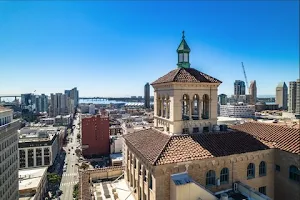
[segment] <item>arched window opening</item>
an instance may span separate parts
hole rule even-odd
[[[166,99],[167,110],[166,117],[168,120],[170,117],[170,100],[168,96]]]
[[[193,98],[192,107],[192,119],[195,120],[199,120],[199,97],[196,93]]]
[[[203,94],[203,106],[202,119],[209,119],[209,97],[206,93],[204,96]]]
[[[211,170],[209,170],[206,174],[206,186],[216,185],[215,184],[216,176],[215,175],[215,171]]]
[[[247,168],[247,178],[250,179],[255,178],[255,165],[252,163],[250,163]]]
[[[161,116],[161,98],[157,98],[157,115],[160,116]]]
[[[295,166],[293,165],[289,167],[289,177],[290,179],[299,183],[300,183],[300,170]]]
[[[182,104],[182,119],[185,120],[189,120],[189,99],[188,95],[184,94],[186,95],[183,95]]]
[[[263,161],[261,161],[259,167],[259,176],[266,176],[266,163]]]
[[[229,182],[229,169],[227,168],[223,168],[220,173],[220,182],[221,184],[225,184]]]

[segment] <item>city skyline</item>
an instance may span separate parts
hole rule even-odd
[[[143,96],[144,86],[146,82],[152,83],[158,76],[176,68],[177,58],[176,50],[180,42],[182,29],[186,34],[186,39],[191,49],[191,67],[212,75],[223,82],[219,89],[219,94],[224,93],[228,95],[233,94],[233,85],[235,80],[245,81],[242,69],[241,62],[245,65],[248,81],[256,80],[258,96],[263,95],[275,95],[277,84],[282,81],[288,82],[296,80],[299,76],[299,17],[299,10],[296,2],[251,2],[219,3],[195,2],[191,3],[173,2],[163,2],[159,3],[141,2],[42,2],[37,3],[25,2],[0,2],[0,37],[5,39],[0,42],[0,70],[7,76],[2,76],[0,80],[0,94],[11,94],[32,93],[35,89],[37,94],[43,93],[47,94],[61,92],[68,88],[77,87],[81,96]],[[167,13],[163,12],[167,8]],[[151,97],[153,92],[151,87]]]

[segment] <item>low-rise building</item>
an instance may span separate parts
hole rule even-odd
[[[55,122],[55,118],[41,118],[40,120],[40,124],[41,123],[48,125],[53,125]]]
[[[55,130],[47,130],[47,128],[36,128],[26,127],[20,130],[19,141],[19,169],[27,168],[47,166],[51,166],[55,160],[56,157],[59,152],[59,133]]]
[[[120,136],[110,136],[110,152],[111,154],[116,153],[121,153],[123,148],[123,138]]]
[[[46,194],[47,190],[47,167],[43,167],[41,168],[27,169],[19,170],[19,200],[40,200],[45,199]]]
[[[58,126],[66,126],[70,125],[71,121],[71,115],[67,115],[63,116],[59,115],[55,117],[55,125]]]
[[[115,135],[122,135],[122,127],[119,125],[114,125],[109,127],[109,132],[110,136]]]
[[[225,117],[234,117],[249,118],[254,117],[255,113],[255,105],[249,105],[241,103],[237,104],[231,105],[230,104],[224,105],[220,105],[220,116]]]

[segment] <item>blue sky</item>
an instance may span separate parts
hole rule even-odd
[[[65,89],[77,87],[81,96],[120,96],[143,95],[143,87],[146,82],[151,82],[177,67],[177,57],[176,50],[180,42],[182,29],[186,31],[186,39],[191,49],[191,66],[223,81],[219,89],[219,93],[233,94],[233,80],[244,80],[241,62],[244,62],[248,79],[257,81],[258,95],[274,95],[276,85],[281,81],[289,81],[296,80],[299,76],[299,4],[295,1],[252,1],[213,2],[197,1],[185,2],[173,1],[156,2],[142,1],[120,2],[97,1],[83,2],[79,1],[11,2],[0,1],[0,94],[30,93],[36,89],[36,93],[50,93],[61,92]]]

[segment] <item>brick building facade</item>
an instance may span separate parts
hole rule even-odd
[[[109,154],[110,146],[109,148],[110,143],[109,138],[109,120],[108,116],[98,115],[94,116],[88,117],[82,119],[82,140],[83,156],[92,156],[107,155]]]

